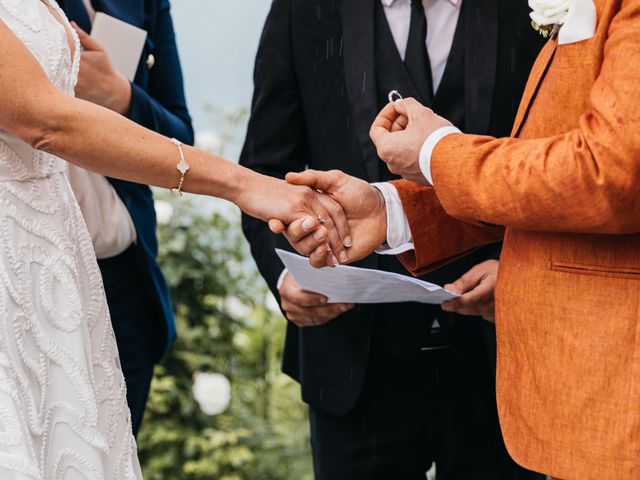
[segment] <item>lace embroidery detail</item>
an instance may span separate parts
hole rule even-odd
[[[126,392],[100,274],[89,235],[65,174],[67,164],[54,156],[37,151],[15,138],[0,131],[0,478],[13,478],[16,474],[38,480],[65,480],[69,478],[91,480],[128,480],[141,478],[126,400]],[[73,57],[65,29],[39,0],[0,0],[0,18],[29,49],[51,81],[64,93],[72,96],[79,68],[80,47],[77,35],[72,31],[75,48]],[[64,14],[53,1],[50,6],[65,20]]]
[[[11,14],[14,19],[33,32],[38,33],[43,30],[43,24],[42,24],[38,9],[38,5],[31,1],[17,0],[0,0],[0,5],[5,7],[7,11]]]

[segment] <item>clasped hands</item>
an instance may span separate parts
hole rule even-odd
[[[334,207],[339,205],[343,211],[333,208],[334,217],[341,220],[332,222],[338,229],[345,228],[337,237],[350,239],[339,260],[333,252],[332,243],[325,240],[330,234],[326,224],[322,225],[311,217],[302,217],[288,224],[278,220],[270,220],[269,225],[273,232],[283,234],[299,254],[309,257],[311,264],[316,267],[333,266],[339,263],[350,263],[365,258],[386,242],[387,234],[387,218],[385,201],[380,191],[365,181],[336,170],[328,172],[309,170],[302,173],[289,173],[285,180],[292,185],[309,187],[326,202],[330,199]],[[387,105],[380,113],[372,126],[370,134],[380,156],[387,164],[390,171],[421,185],[426,185],[426,180],[421,172],[418,159],[423,143],[429,135],[439,128],[452,125],[413,99],[406,99]],[[494,320],[494,300],[493,293],[499,262],[491,260],[477,266],[455,282],[444,287],[462,294],[459,298],[443,305],[444,310],[470,315],[479,315],[490,321]],[[327,299],[320,295],[303,291],[287,273],[280,287],[281,304],[289,320],[301,327],[322,325],[355,306],[345,304],[327,304]]]
[[[319,226],[311,218],[300,219],[288,225],[278,220],[270,220],[270,228],[276,233],[282,233],[299,254],[310,257],[310,262],[314,267],[333,266],[338,263],[349,263],[363,259],[385,243],[387,234],[387,222],[385,201],[379,190],[367,182],[336,170],[327,172],[308,170],[301,173],[289,173],[285,179],[289,184],[308,187],[342,207],[348,231],[345,235],[351,240],[343,258],[334,257],[313,234]],[[376,147],[379,157],[386,162],[390,171],[418,184],[425,185],[426,181],[420,170],[418,158],[425,139],[434,131],[442,127],[451,125],[448,121],[438,116],[415,100],[410,98],[388,104],[379,114],[371,127],[370,136]]]

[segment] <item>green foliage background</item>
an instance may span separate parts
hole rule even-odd
[[[308,480],[312,478],[306,409],[300,400],[299,386],[280,372],[286,324],[258,273],[240,229],[238,213],[212,200],[192,197],[176,198],[162,193],[159,198],[174,209],[170,219],[159,226],[160,262],[172,292],[179,336],[167,358],[156,369],[144,423],[138,438],[139,453],[146,480],[291,480]],[[232,397],[229,409],[217,416],[206,416],[200,409],[192,394],[193,377],[196,372],[221,373],[231,381]],[[243,124],[244,112],[216,112],[225,126],[218,152],[222,154],[226,145],[233,144],[238,127]]]
[[[144,424],[138,440],[145,478],[149,480],[186,479],[246,480],[310,479],[309,438],[305,409],[300,400],[299,387],[279,371],[286,322],[277,311],[254,267],[238,223],[219,214],[199,211],[192,201],[165,199],[175,207],[170,222],[159,229],[160,261],[173,293],[179,337],[168,357],[156,370]],[[226,412],[213,418],[201,412],[192,394],[193,376],[197,372],[223,373],[232,383],[232,401]]]

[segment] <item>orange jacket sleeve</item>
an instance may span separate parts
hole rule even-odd
[[[405,181],[397,181],[393,183],[398,192],[409,221],[415,250],[398,256],[406,268],[416,275],[420,275],[435,269],[460,257],[484,245],[501,241],[504,233],[502,228],[482,227],[454,219],[446,213],[440,204],[433,188],[429,187],[420,187],[413,183]]]

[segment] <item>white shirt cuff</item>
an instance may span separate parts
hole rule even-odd
[[[285,268],[280,275],[277,282],[277,288],[279,291],[281,287],[287,274],[288,274],[288,270]]]
[[[380,191],[385,199],[387,220],[387,242],[375,251],[376,253],[386,255],[397,255],[414,249],[410,226],[397,190],[391,183],[375,183],[371,184]]]
[[[431,157],[438,142],[448,135],[462,133],[459,129],[453,126],[446,126],[438,129],[431,133],[422,146],[419,157],[419,164],[422,174],[430,185],[433,185],[433,182],[431,172]]]

